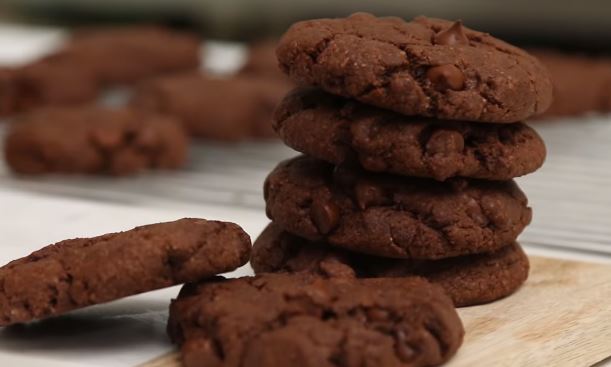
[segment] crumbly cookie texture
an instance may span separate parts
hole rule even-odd
[[[462,342],[464,330],[450,299],[438,287],[418,278],[402,278],[356,279],[342,278],[326,279],[308,274],[266,274],[261,276],[212,281],[185,285],[178,298],[171,304],[168,331],[172,340],[181,346],[183,364],[187,367],[212,366],[293,366],[297,367],[366,366],[431,366],[442,364],[454,354]]]
[[[106,302],[144,292],[202,279],[233,270],[247,262],[250,256],[250,237],[238,226],[232,223],[189,218],[171,222],[142,226],[126,232],[107,234],[99,237],[72,239],[48,246],[25,257],[14,261],[0,268],[0,326],[32,321],[62,314],[75,309]]]

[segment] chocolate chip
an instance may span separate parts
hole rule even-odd
[[[426,150],[427,154],[432,155],[440,154],[443,155],[449,155],[453,153],[461,153],[464,148],[464,140],[462,134],[453,130],[437,130],[430,137],[426,145]]]
[[[465,34],[461,21],[456,21],[451,27],[438,33],[434,37],[434,43],[438,45],[445,45],[449,46],[454,45],[469,45],[469,40]]]
[[[320,262],[319,266],[321,270],[327,277],[332,278],[355,278],[356,275],[353,269],[341,260],[337,258],[326,258]]]
[[[312,220],[317,228],[321,234],[327,234],[337,226],[339,222],[340,209],[336,204],[331,201],[316,201],[311,205],[310,215]]]
[[[380,205],[386,202],[386,198],[385,194],[381,188],[377,186],[365,182],[361,182],[356,185],[354,191],[355,196],[357,204],[361,210],[364,210],[371,206],[376,205]]]
[[[402,330],[397,330],[395,334],[396,338],[396,345],[395,345],[397,356],[404,362],[410,362],[414,358],[416,354],[414,349],[408,344],[406,333]]]
[[[471,198],[467,198],[467,202],[465,206],[466,212],[469,216],[471,218],[479,225],[483,227],[488,225],[489,221],[482,211],[480,206],[475,199]]]
[[[505,206],[503,201],[499,198],[495,196],[491,195],[484,195],[480,200],[480,204],[484,214],[495,226],[502,227],[506,226],[511,225],[512,221],[511,217],[506,211],[499,209]]]
[[[454,65],[449,64],[431,67],[427,72],[427,77],[436,88],[440,90],[450,89],[458,91],[464,89],[465,81],[464,75],[460,69]]]

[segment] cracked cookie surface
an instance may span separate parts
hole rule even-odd
[[[257,366],[331,367],[382,366],[430,366],[442,364],[454,354],[462,342],[464,330],[451,301],[440,288],[420,278],[384,278],[374,279],[326,278],[305,274],[267,274],[230,280],[219,280],[185,285],[178,298],[171,303],[168,330],[171,339],[181,346],[183,364],[187,367],[210,366],[238,367]]]
[[[457,179],[440,182],[417,178],[366,173],[356,168],[332,165],[306,156],[301,156],[280,163],[267,177],[264,187],[267,216],[287,231],[313,241],[324,240],[333,245],[359,252],[388,257],[424,259],[436,259],[497,250],[513,242],[531,220],[531,210],[527,205],[527,198],[513,181],[492,181]]]
[[[516,291],[527,280],[529,269],[529,261],[519,244],[515,243],[493,252],[463,256],[439,260],[417,260],[382,258],[344,250],[321,242],[315,243],[291,234],[271,223],[254,242],[252,252],[251,265],[255,273],[278,272],[308,272],[328,277],[341,276],[352,276],[361,278],[421,276],[443,288],[453,301],[456,307],[463,307],[491,302],[509,295]]]
[[[328,92],[408,115],[417,115],[445,119],[505,123],[516,122],[542,113],[549,107],[552,97],[552,85],[547,71],[536,59],[524,51],[488,35],[445,20],[420,17],[408,22],[396,17],[379,18],[365,13],[358,13],[346,18],[309,20],[296,23],[285,33],[277,48],[277,57],[284,72],[300,85],[320,87]]]
[[[14,261],[0,268],[0,326],[28,322],[62,314],[75,309],[106,302],[144,292],[202,279],[232,270],[246,263],[250,254],[250,238],[240,227],[232,223],[194,219],[182,219],[177,221],[143,226],[124,232],[108,234],[99,237],[72,239],[48,246],[25,257]]]
[[[277,108],[273,122],[274,128],[287,145],[305,154],[336,164],[356,159],[364,169],[376,172],[385,172],[408,176],[429,177],[441,180],[456,176],[495,180],[506,180],[533,172],[543,164],[546,154],[546,148],[541,138],[533,129],[522,123],[508,124],[480,124],[467,122],[434,120],[418,117],[410,117],[369,106],[310,88],[298,88],[287,96]]]
[[[23,174],[73,173],[123,175],[134,174],[146,169],[174,169],[182,167],[187,159],[188,139],[179,122],[172,118],[161,115],[129,109],[114,110],[101,107],[89,106],[85,107],[65,107],[49,108],[30,113],[12,125],[6,137],[5,150],[7,162],[14,171]]]

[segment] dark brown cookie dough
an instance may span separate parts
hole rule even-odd
[[[606,113],[611,112],[611,58],[596,58],[578,55],[564,54],[552,51],[540,50],[535,50],[531,51],[547,68],[550,72],[554,88],[554,99],[550,108],[540,118],[546,118],[582,115],[591,112]]]
[[[313,241],[324,240],[333,245],[359,252],[388,257],[423,259],[436,259],[492,251],[514,242],[531,219],[531,210],[523,193],[513,181],[491,181],[456,179],[440,182],[424,179],[365,173],[355,168],[339,167],[335,169],[332,165],[309,157],[302,156],[280,163],[270,174],[265,183],[264,192],[268,217],[287,231]]]
[[[91,71],[102,84],[127,84],[146,78],[161,74],[197,69],[200,64],[200,39],[194,35],[171,30],[162,27],[146,26],[134,26],[130,27],[102,28],[78,31],[61,50],[51,56],[52,62],[57,63],[79,64]]]
[[[351,252],[323,243],[312,242],[285,232],[278,226],[272,223],[262,233],[254,243],[251,260],[251,265],[255,273],[274,272],[309,272],[330,277],[347,275],[367,278],[376,277],[390,277],[421,276],[441,286],[452,299],[456,307],[463,307],[491,302],[504,297],[516,291],[528,277],[529,267],[528,259],[519,245],[515,243],[490,253],[477,254],[439,260],[414,260],[385,258]]]
[[[131,104],[142,109],[161,112],[179,118],[192,136],[227,141],[275,137],[271,124],[271,118],[275,107],[290,88],[289,84],[281,81],[241,76],[223,79],[210,78],[198,73],[191,73],[182,75],[160,78],[143,83],[137,90]]]
[[[516,122],[541,113],[549,107],[552,97],[552,88],[548,73],[536,59],[520,49],[485,34],[445,20],[420,17],[408,22],[396,17],[378,18],[366,13],[357,13],[347,18],[310,20],[296,23],[283,36],[277,49],[277,56],[283,70],[298,84],[317,86],[331,93],[356,99],[362,102],[408,115],[418,115],[446,119],[501,123]]]
[[[218,366],[232,367],[279,366],[305,367],[410,366],[433,366],[442,364],[453,355],[461,344],[464,332],[461,322],[449,299],[441,289],[419,278],[390,278],[368,279],[340,278],[325,279],[311,274],[268,274],[231,280],[220,280],[185,285],[178,298],[171,303],[168,331],[171,339],[182,346],[182,359],[185,367]]]
[[[368,106],[314,89],[301,88],[294,91],[285,98],[276,110],[273,122],[274,128],[287,145],[305,154],[336,164],[349,160],[357,159],[362,167],[370,171],[385,172],[409,176],[430,177],[441,180],[457,176],[497,180],[506,180],[533,172],[541,166],[545,160],[546,150],[543,141],[534,130],[522,123],[508,124],[483,124],[455,121],[432,120],[418,117],[410,117]]]
[[[50,108],[34,111],[13,124],[7,134],[4,148],[7,163],[15,172],[23,174],[72,173],[124,175],[137,173],[146,169],[175,169],[184,166],[187,157],[188,139],[180,123],[173,118],[146,112],[127,109],[114,110],[101,107],[85,106],[81,107]]]
[[[182,283],[196,281],[235,269],[248,261],[250,250],[250,238],[240,227],[232,223],[208,221],[201,219],[183,219],[174,222],[162,223],[139,227],[126,232],[108,234],[98,237],[67,240],[44,248],[26,257],[14,261],[0,268],[0,326],[32,321],[62,314],[68,311]]]

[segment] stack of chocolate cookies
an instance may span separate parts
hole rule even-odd
[[[420,275],[444,287],[457,307],[485,303],[510,295],[528,278],[528,259],[515,239],[532,220],[527,198],[512,179],[536,171],[545,161],[545,145],[536,132],[521,121],[544,112],[551,103],[552,86],[547,71],[536,59],[520,49],[455,22],[420,17],[408,22],[398,18],[380,18],[360,13],[344,19],[311,20],[294,24],[283,37],[276,51],[281,68],[301,87],[289,94],[278,107],[272,124],[285,143],[306,155],[280,163],[267,178],[264,191],[268,215],[273,221],[254,244],[251,264],[256,272],[316,272],[331,276],[378,277]]]

